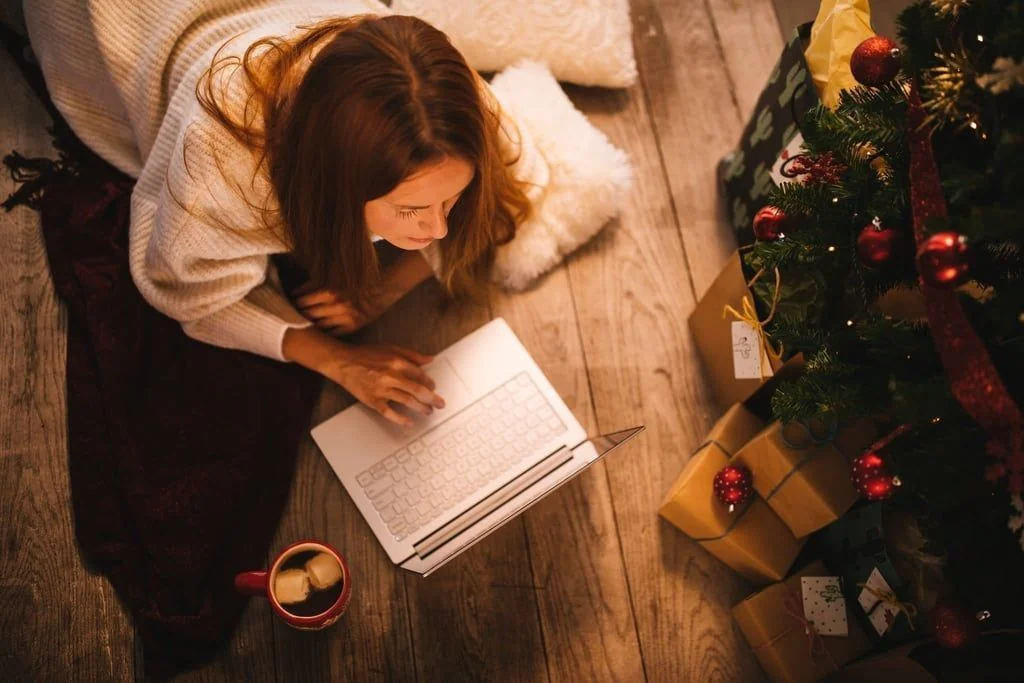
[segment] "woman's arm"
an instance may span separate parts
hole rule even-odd
[[[354,303],[344,299],[334,292],[327,290],[311,290],[300,288],[296,293],[296,304],[302,314],[314,322],[321,329],[333,335],[349,334],[374,321],[413,289],[431,276],[434,271],[419,250],[403,253],[383,274],[382,279],[370,296],[370,303],[366,310],[359,309]]]

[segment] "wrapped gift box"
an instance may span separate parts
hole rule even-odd
[[[893,644],[909,641],[921,635],[922,627],[920,615],[912,619],[901,612],[881,635],[872,624],[873,612],[886,607],[876,599],[868,600],[868,611],[858,608],[858,599],[863,591],[859,584],[868,583],[876,571],[884,581],[885,586],[902,602],[915,603],[912,588],[898,570],[891,557],[885,533],[885,504],[871,503],[854,508],[815,537],[828,562],[844,578],[844,593],[848,601],[855,607],[859,620],[875,642]]]
[[[724,187],[726,205],[740,246],[753,243],[752,222],[754,216],[767,202],[768,193],[782,180],[779,170],[782,159],[797,152],[802,142],[798,122],[820,101],[804,56],[812,25],[808,23],[798,27],[784,47],[776,66],[772,71],[735,150],[720,161],[718,173]]]
[[[830,575],[823,564],[818,560],[781,583],[777,583],[752,595],[733,608],[733,616],[769,678],[776,683],[813,683],[832,673],[870,650],[870,642],[851,613],[856,603],[846,602],[848,636],[825,636],[818,633],[804,616],[801,589],[801,578]]]
[[[734,404],[744,402],[760,388],[768,377],[797,371],[801,366],[801,360],[793,359],[784,364],[780,359],[767,357],[761,351],[758,333],[744,322],[723,314],[727,305],[742,312],[744,297],[753,305],[757,299],[748,287],[739,253],[735,251],[711,286],[700,300],[688,320],[690,330],[720,410],[725,410]]]
[[[685,467],[659,508],[659,514],[702,545],[707,550],[746,578],[761,585],[783,578],[803,545],[766,504],[755,496],[746,507],[731,513],[713,494],[713,480],[716,473],[729,462],[731,454],[760,430],[764,424],[744,406],[739,404],[734,406],[717,422]]]
[[[759,433],[737,452],[732,460],[734,464],[742,464],[751,470],[756,491],[786,524],[796,538],[801,538],[832,523],[852,507],[859,497],[851,481],[849,460],[869,445],[876,434],[870,420],[863,420],[843,430],[840,434],[824,443],[816,443],[810,429],[797,422],[785,425],[775,422]]]

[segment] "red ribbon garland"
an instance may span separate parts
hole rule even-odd
[[[988,434],[987,452],[999,461],[988,468],[987,477],[994,481],[1006,476],[1011,493],[1024,491],[1024,418],[1000,378],[984,344],[975,333],[965,315],[955,290],[935,288],[921,281],[930,329],[954,395],[968,413]],[[947,211],[929,133],[925,125],[923,109],[916,83],[911,83],[907,120],[910,151],[910,187],[915,241],[919,245],[926,239],[925,224],[929,219],[947,217]]]

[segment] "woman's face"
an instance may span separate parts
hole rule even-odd
[[[370,233],[381,237],[396,247],[409,250],[422,249],[447,234],[447,216],[473,178],[475,172],[473,166],[462,158],[446,157],[436,163],[422,168],[405,179],[388,194],[367,202],[364,209],[365,222]]]

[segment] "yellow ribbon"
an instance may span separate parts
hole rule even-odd
[[[860,582],[857,586],[867,591],[880,601],[868,612],[874,611],[879,603],[889,605],[896,609],[898,614],[902,613],[906,618],[911,630],[915,630],[913,619],[917,614],[916,606],[910,603],[900,601],[896,595],[890,590],[879,590],[867,585],[866,583]]]
[[[747,323],[756,332],[759,342],[759,353],[758,360],[760,380],[764,382],[765,378],[763,363],[764,358],[781,363],[781,357],[784,350],[782,344],[778,344],[778,351],[773,347],[764,328],[773,318],[775,313],[780,294],[781,277],[777,267],[774,271],[776,282],[771,307],[767,316],[763,321],[758,318],[755,307],[747,295],[743,296],[741,304],[742,312],[738,311],[730,305],[725,305],[722,314],[723,319],[730,314],[740,321]],[[747,284],[748,288],[752,286],[764,272],[762,268]]]

